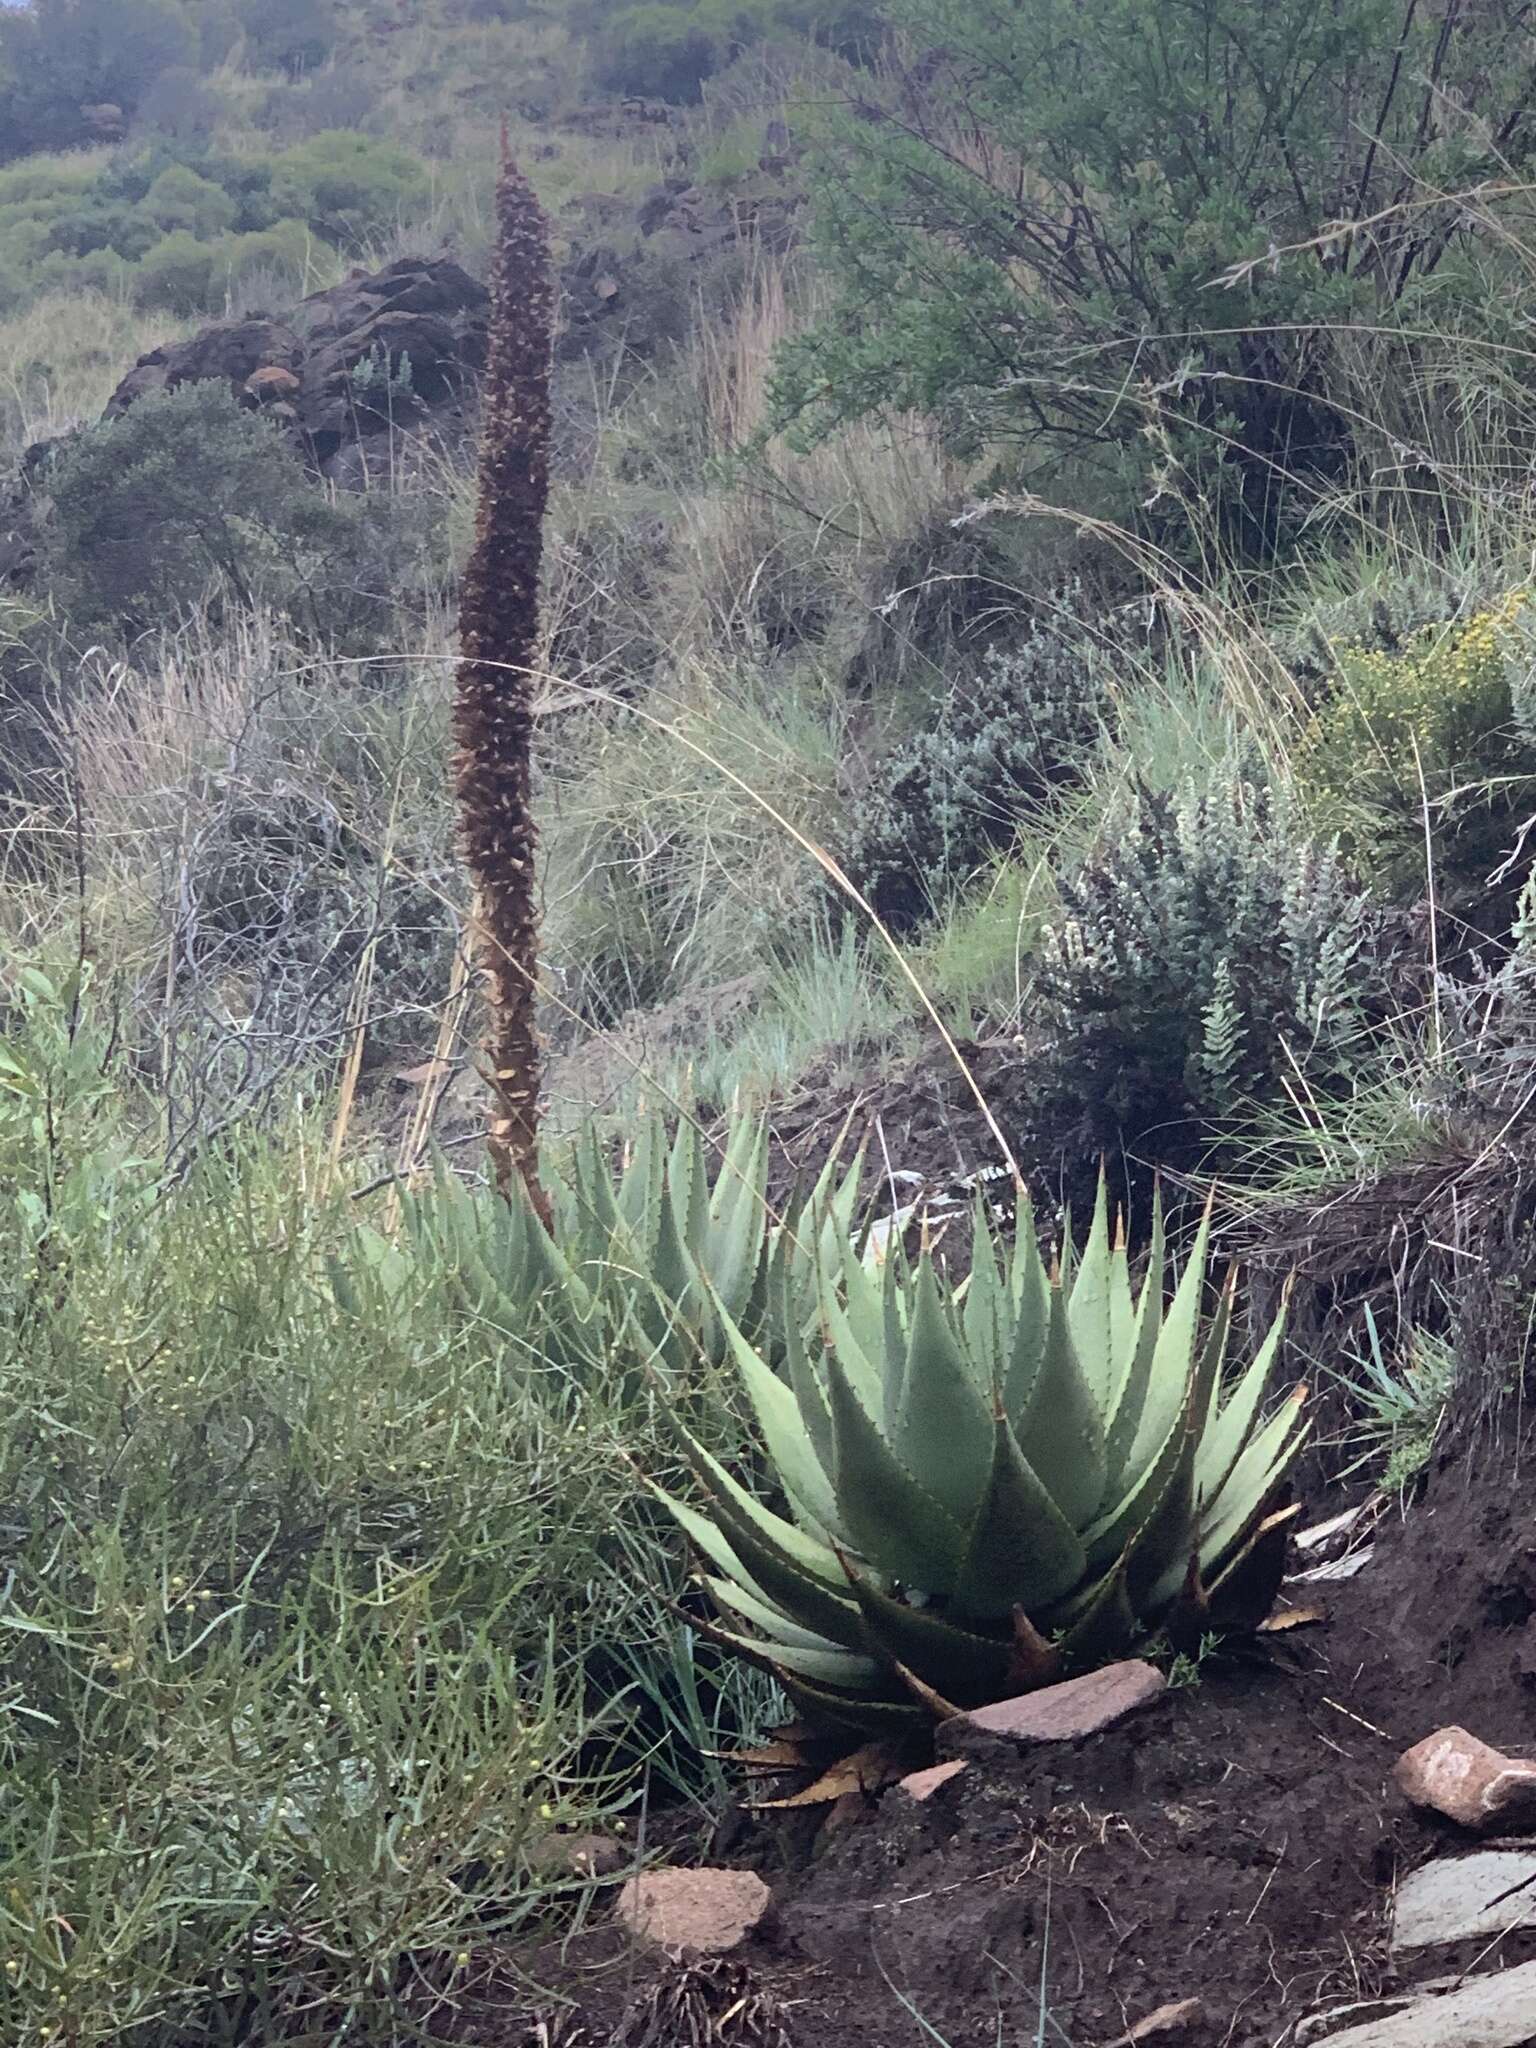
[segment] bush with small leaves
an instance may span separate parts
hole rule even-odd
[[[165,234],[183,230],[205,240],[225,233],[235,225],[238,209],[236,201],[215,182],[185,164],[172,164],[158,174],[141,203],[139,211]]]
[[[1452,196],[1522,178],[1536,141],[1523,68],[1508,61],[1517,11],[1502,3],[1451,8],[1369,0],[1031,0],[1027,9],[979,0],[886,0],[889,61],[865,86],[808,115],[809,179],[827,290],[817,318],[780,350],[767,424],[803,445],[908,409],[939,422],[951,447],[1154,537],[1193,566],[1218,552],[1263,560],[1314,538],[1318,515],[1358,482],[1372,527],[1383,521],[1382,435],[1431,447],[1429,476],[1461,477],[1454,448],[1469,429],[1516,472],[1530,467],[1530,403],[1517,378],[1456,376],[1486,351],[1505,291],[1494,249],[1515,231]],[[1396,471],[1405,507],[1425,508],[1425,459],[1417,444]],[[1343,193],[1351,220],[1372,223],[1346,252],[1334,237]],[[1434,386],[1433,425],[1412,395]]]
[[[282,214],[304,219],[339,245],[356,245],[373,232],[392,226],[418,208],[427,193],[428,178],[420,160],[404,150],[350,130],[325,130],[274,159],[271,188],[273,202]]]
[[[843,867],[890,927],[910,929],[1012,837],[1029,813],[1078,773],[1113,712],[1109,655],[1075,631],[1073,635],[1048,623],[1039,624],[1011,651],[991,651],[979,668],[943,700],[931,722],[882,765],[842,852]]]
[[[387,640],[401,607],[438,568],[427,526],[434,509],[425,498],[379,492],[362,499],[330,497],[315,485],[282,432],[264,417],[242,410],[221,384],[197,383],[139,399],[126,414],[88,429],[54,459],[46,486],[54,508],[44,567],[55,598],[75,634],[124,638],[176,623],[207,602],[265,604],[320,641],[339,647],[372,648]]]
[[[773,42],[813,41],[852,60],[868,53],[878,42],[880,27],[873,11],[855,0],[810,4],[810,0],[666,0],[602,10],[591,0],[579,0],[571,12],[574,25],[588,35],[595,78],[605,90],[686,103],[700,99],[703,84],[743,52]]]
[[[259,62],[277,67],[295,76],[320,65],[335,47],[340,27],[334,0],[236,0],[235,17],[250,54]]]
[[[1333,846],[1312,841],[1293,802],[1228,763],[1168,794],[1134,782],[1108,803],[1093,851],[1058,879],[1059,911],[1043,931],[1038,979],[1025,1022],[1042,1033],[1030,1084],[1031,1150],[1063,1163],[1068,1174],[1121,1147],[1135,1159],[1189,1164],[1218,1140],[1223,1122],[1288,1079],[1323,1094],[1348,1077],[1383,1001],[1378,913],[1347,875]]]
[[[348,247],[415,214],[428,189],[427,171],[410,153],[328,124],[320,134],[275,155],[232,156],[207,147],[194,126],[175,140],[165,136],[107,157],[42,156],[0,169],[0,310],[22,307],[43,288],[78,290],[93,287],[128,291],[138,304],[183,314],[225,310],[227,297],[254,268],[277,269],[301,292],[315,256],[315,240]],[[321,104],[318,88],[284,87],[312,112]],[[280,235],[280,248],[257,239]]]
[[[44,149],[73,149],[93,139],[90,110],[110,105],[121,115],[132,115],[157,79],[170,69],[187,67],[197,52],[197,34],[190,17],[195,11],[174,0],[35,0],[26,8],[0,7],[0,162]]]
[[[132,268],[133,299],[140,306],[161,308],[185,316],[208,304],[212,288],[215,252],[212,244],[200,240],[188,229],[178,229],[155,242]]]
[[[692,8],[669,5],[640,5],[617,11],[594,41],[593,57],[596,80],[605,89],[686,104],[699,100],[703,83],[723,60],[720,40]]]
[[[1428,830],[1439,899],[1498,937],[1507,930],[1518,882],[1490,891],[1488,878],[1499,868],[1536,796],[1536,727],[1531,700],[1531,590],[1521,586],[1475,609],[1391,636],[1336,638],[1326,644],[1325,693],[1298,759],[1302,785],[1322,821],[1347,836],[1390,886],[1417,894],[1425,888]]]

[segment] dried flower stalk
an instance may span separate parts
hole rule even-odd
[[[537,831],[532,806],[531,745],[543,524],[549,491],[550,373],[554,295],[547,223],[531,187],[508,153],[504,134],[497,198],[498,230],[483,407],[476,538],[461,590],[459,662],[454,713],[455,773],[464,855],[475,886],[474,943],[487,988],[487,1053],[494,1100],[488,1143],[497,1185],[509,1194],[515,1171],[547,1226],[551,1210],[538,1171],[542,1050],[535,1020],[539,929],[536,871]]]

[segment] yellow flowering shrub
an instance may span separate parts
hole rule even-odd
[[[1536,592],[1522,585],[1465,620],[1421,628],[1392,651],[1339,640],[1330,644],[1336,670],[1329,693],[1314,717],[1298,758],[1298,777],[1316,812],[1351,841],[1358,855],[1391,871],[1408,859],[1422,875],[1425,801],[1439,867],[1480,880],[1497,861],[1511,819],[1530,810],[1536,747],[1516,716],[1515,693],[1534,650],[1530,635],[1536,627]]]

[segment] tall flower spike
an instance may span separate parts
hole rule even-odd
[[[543,1059],[535,1020],[539,926],[536,884],[537,831],[532,809],[531,754],[542,532],[548,494],[553,289],[547,223],[532,189],[509,155],[504,123],[497,195],[498,230],[483,408],[476,536],[460,595],[460,651],[454,715],[455,773],[464,854],[475,887],[474,946],[486,980],[488,1019],[486,1046],[494,1102],[488,1143],[497,1185],[507,1194],[517,1172],[546,1226],[551,1212],[538,1172],[539,1099]]]

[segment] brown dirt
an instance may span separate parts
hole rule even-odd
[[[848,1073],[859,1064],[853,1054],[842,1052],[826,1073],[812,1071],[789,1097],[773,1105],[771,1124],[776,1147],[775,1172],[785,1186],[796,1180],[808,1185],[836,1147],[844,1158],[867,1144],[871,1184],[878,1182],[887,1169],[918,1173],[934,1188],[1003,1163],[1003,1156],[980,1105],[953,1055],[937,1041],[893,1067],[872,1049],[866,1077],[849,1082]],[[1015,1054],[1010,1042],[968,1042],[958,1049],[988,1103],[998,1104]]]
[[[922,1808],[893,1793],[838,1813],[797,1869],[792,1830],[755,1825],[734,1860],[755,1863],[775,1883],[775,1913],[726,1986],[691,1986],[673,1965],[627,1951],[606,1922],[521,1959],[544,1992],[503,1992],[460,2020],[456,2038],[494,2048],[540,2042],[539,2026],[560,2019],[553,2040],[619,2048],[780,2040],[790,2048],[897,2048],[897,2044],[1055,2044],[1104,2048],[1130,2024],[1168,2002],[1199,1996],[1207,2017],[1178,2047],[1268,2048],[1288,2041],[1297,2020],[1399,1984],[1536,1953],[1536,1935],[1508,1936],[1500,1952],[1429,1951],[1408,1970],[1392,1965],[1384,1933],[1395,1879],[1457,1840],[1457,1830],[1410,1813],[1388,1782],[1402,1749],[1449,1721],[1517,1754],[1536,1749],[1536,1538],[1521,1447],[1483,1436],[1434,1474],[1425,1499],[1404,1519],[1384,1519],[1371,1565],[1334,1591],[1327,1624],[1276,1639],[1268,1657],[1215,1666],[1118,1729],[1082,1743],[972,1767]],[[775,2010],[782,2032],[733,2033],[730,2014],[746,1987],[754,2030]],[[678,2015],[658,2029],[656,1999]]]

